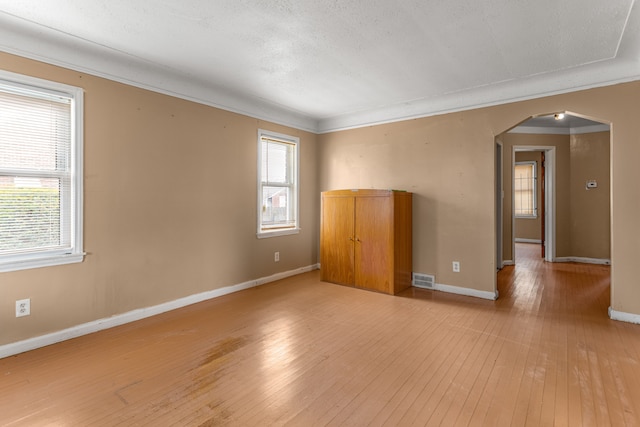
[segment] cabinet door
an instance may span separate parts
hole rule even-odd
[[[391,288],[393,277],[392,211],[392,203],[390,197],[356,197],[356,205],[355,234],[356,238],[355,251],[355,282],[357,286],[382,292],[389,293]]]
[[[321,280],[353,286],[354,282],[354,197],[333,197],[323,196],[322,201],[321,236]]]

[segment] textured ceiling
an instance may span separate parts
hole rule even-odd
[[[0,50],[14,53],[307,130],[321,132],[495,104],[640,78],[640,14],[633,0],[543,0],[529,1],[499,0],[406,0],[397,2],[386,0],[53,0],[0,0]]]
[[[532,118],[520,124],[529,127],[561,128],[575,128],[596,126],[603,124],[598,122],[588,119],[566,114],[564,118],[560,119],[555,119],[554,115],[549,115]]]

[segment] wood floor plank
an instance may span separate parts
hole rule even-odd
[[[85,426],[260,426],[270,425],[313,426],[363,425],[374,426],[435,425],[470,426],[527,426],[640,425],[640,326],[609,320],[610,266],[569,263],[546,263],[539,258],[539,245],[516,244],[516,264],[498,272],[499,300],[491,301],[413,288],[396,297],[320,282],[318,271],[307,273],[47,347],[0,360],[0,426],[80,425]]]

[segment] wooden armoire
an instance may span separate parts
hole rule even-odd
[[[412,272],[412,193],[402,191],[361,189],[363,190],[338,190],[322,192],[320,249],[321,269],[321,280],[391,294],[395,294],[411,286]]]

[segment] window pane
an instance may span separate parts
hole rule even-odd
[[[535,171],[536,163],[527,163],[525,164],[516,164],[514,171],[514,207],[516,216],[534,216],[538,213],[536,211],[535,194],[536,190],[535,183]]]
[[[262,203],[262,220],[263,228],[278,228],[291,225],[294,222],[290,214],[290,191],[288,187],[276,187],[264,186],[262,193],[263,198]]]
[[[262,181],[266,183],[284,183],[288,182],[288,169],[290,161],[291,151],[290,144],[282,143],[269,142],[263,143],[262,164]]]
[[[1,168],[18,169],[43,170],[53,171],[58,170],[66,170],[69,165],[71,134],[71,111],[70,104],[40,99],[36,99],[9,93],[2,93],[0,99],[1,116],[0,121],[0,164]]]
[[[297,176],[298,149],[299,139],[295,137],[267,132],[260,130],[258,134],[259,151],[258,214],[258,237],[266,237],[297,232],[298,189]]]
[[[61,238],[61,187],[59,179],[49,178],[12,177],[0,176],[0,253],[17,252],[28,250],[35,250],[55,247],[59,247],[64,243]]]
[[[83,261],[82,240],[82,182],[83,90],[76,87],[6,72],[0,70],[0,272],[79,262]]]

